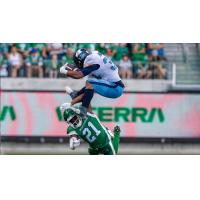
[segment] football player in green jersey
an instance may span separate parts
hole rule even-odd
[[[113,155],[117,154],[118,150],[119,141],[120,135],[120,130],[119,126],[115,126],[114,129],[114,134],[108,129],[102,125],[97,116],[94,114],[87,112],[86,116],[81,115],[80,109],[77,108],[72,106],[68,103],[63,103],[60,108],[63,114],[63,117],[65,121],[69,126],[67,129],[67,133],[70,137],[70,149],[74,149],[80,145],[80,143],[81,139],[88,143],[89,145],[88,151],[90,155],[96,155],[100,154],[109,155]]]

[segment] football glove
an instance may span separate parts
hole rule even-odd
[[[79,146],[80,145],[80,141],[82,141],[75,136],[71,136],[69,141],[70,147],[70,149],[75,150],[75,148]]]
[[[61,67],[60,68],[60,72],[61,74],[65,74],[66,75],[68,71],[66,68],[68,67],[68,63],[67,63]]]

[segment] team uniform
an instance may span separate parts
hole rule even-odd
[[[91,72],[88,76],[88,77],[87,81],[92,85],[95,92],[105,97],[110,98],[117,98],[122,95],[122,94],[124,90],[124,86],[119,76],[118,69],[118,67],[109,59],[105,56],[95,51],[88,55],[84,61],[83,68],[84,69],[86,69],[88,65],[89,66],[95,65],[99,64],[99,68]]]
[[[88,150],[91,155],[103,154],[108,155],[114,155],[118,152],[119,134],[120,132],[115,131],[115,133],[113,137],[110,132],[110,131],[105,128],[100,122],[96,115],[88,113],[87,112],[87,117],[83,122],[82,126],[76,129],[71,126],[70,125],[67,129],[67,133],[70,137],[75,135],[85,141],[89,144],[89,148]]]
[[[67,135],[70,136],[70,149],[74,149],[80,145],[80,138],[89,144],[89,154],[98,154],[113,155],[117,153],[118,151],[119,140],[120,134],[120,129],[117,125],[114,129],[114,134],[108,129],[103,126],[96,115],[94,114],[89,113],[84,117],[83,118],[80,114],[80,110],[78,108],[72,107],[69,103],[65,103],[60,106],[60,108],[64,119],[67,123],[69,126],[67,129]]]
[[[116,98],[120,97],[123,93],[124,89],[124,85],[121,80],[118,73],[118,68],[110,59],[96,51],[90,52],[84,49],[81,49],[76,52],[74,56],[74,60],[75,66],[79,69],[78,71],[69,69],[68,62],[60,68],[60,72],[70,77],[75,78],[82,78],[87,76],[86,85],[82,89],[78,91],[74,91],[70,88],[66,86],[66,92],[70,95],[72,99],[76,99],[74,103],[83,102],[80,108],[82,115],[86,115],[88,109],[91,103],[94,93],[97,93],[102,96],[109,98]],[[82,100],[75,98],[80,97],[83,93]]]

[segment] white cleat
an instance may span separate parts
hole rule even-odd
[[[70,95],[73,91],[70,87],[66,86],[65,89],[66,93]]]
[[[65,89],[66,92],[69,96],[70,94],[70,96],[73,100],[76,96],[77,98],[77,91],[72,90],[70,87],[66,86]]]

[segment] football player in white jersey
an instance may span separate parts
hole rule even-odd
[[[102,96],[109,98],[116,98],[120,97],[123,93],[124,89],[124,85],[121,80],[118,73],[118,67],[109,59],[105,56],[96,51],[90,52],[84,49],[79,49],[74,56],[74,62],[76,66],[79,70],[69,70],[69,64],[67,63],[60,68],[60,73],[64,74],[69,77],[76,79],[80,79],[86,76],[88,76],[85,86],[79,91],[74,91],[67,87],[66,88],[67,92],[72,98],[71,106],[79,102],[82,102],[80,109],[84,116],[87,112],[87,111],[91,112],[90,107],[90,103],[92,99],[95,92]]]

